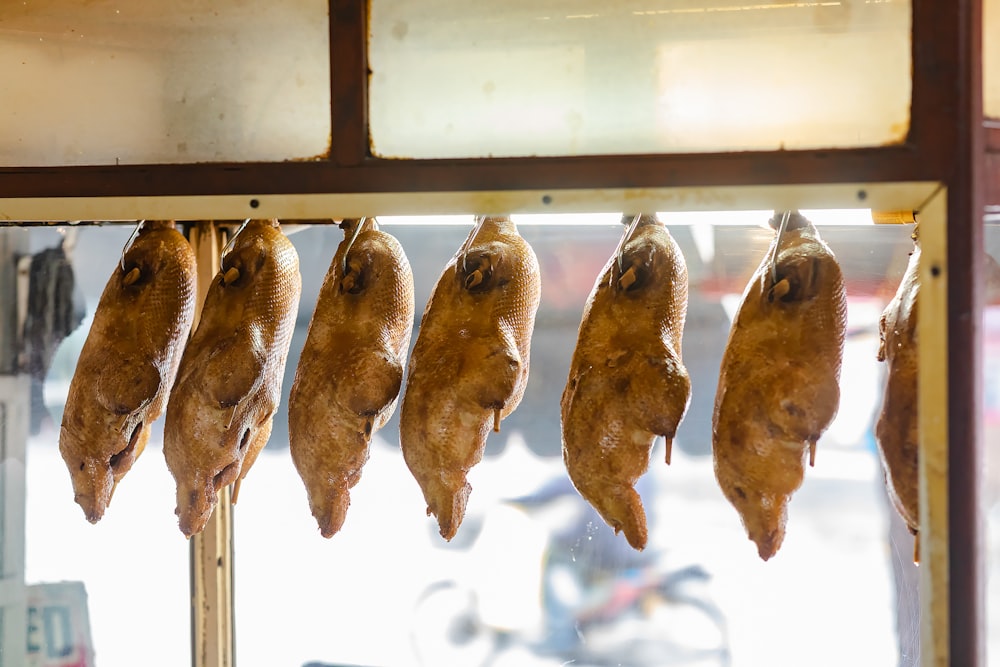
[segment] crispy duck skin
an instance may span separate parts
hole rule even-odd
[[[806,458],[813,465],[816,442],[832,421],[839,406],[839,380],[846,325],[846,294],[840,267],[812,224],[796,212],[791,214],[786,231],[777,247],[777,237],[745,290],[723,357],[713,417],[713,454],[715,474],[726,498],[737,508],[750,539],[756,543],[760,557],[766,561],[776,553],[784,540],[788,501],[803,481]],[[771,259],[777,253],[776,280],[771,277]],[[777,215],[770,223],[777,228]]]
[[[445,268],[425,311],[411,358],[400,416],[400,439],[405,461],[423,491],[428,513],[437,516],[441,535],[449,541],[461,525],[471,487],[465,479],[469,470],[482,459],[489,428],[499,431],[500,422],[520,403],[528,377],[530,340],[540,296],[539,267],[534,253],[508,217],[485,217]]]
[[[61,426],[59,448],[70,473],[77,503],[81,506],[88,521],[96,523],[105,512],[117,484],[130,469],[148,442],[151,425],[161,415],[177,372],[178,364],[194,318],[196,283],[195,253],[171,221],[144,221],[106,285],[71,382]]]
[[[290,454],[308,492],[310,507],[323,536],[329,538],[341,529],[350,503],[350,489],[357,484],[368,458],[372,434],[384,425],[395,409],[414,320],[413,272],[401,246],[394,237],[378,230],[374,219],[344,220],[345,240],[340,244],[323,282],[289,397]]]
[[[652,215],[642,215],[634,232],[622,248],[620,269],[616,252],[607,262],[586,303],[567,383],[561,402],[563,456],[570,478],[580,493],[616,531],[623,531],[631,547],[642,550],[647,542],[646,515],[634,484],[647,469],[656,436],[665,436],[667,464],[674,434],[687,409],[691,393],[690,378],[681,360],[681,341],[687,309],[688,283],[686,264],[678,246],[664,226]],[[627,214],[621,221],[627,226],[635,217]]]
[[[887,380],[880,414],[875,426],[875,433],[889,496],[894,506],[913,534],[917,534],[919,526],[918,483],[918,425],[917,396],[918,362],[917,333],[920,246],[914,233],[915,245],[902,280],[896,293],[885,309],[880,320],[880,344],[878,359],[887,363]]]
[[[233,503],[238,495],[239,485],[269,438],[273,417],[279,402],[283,372],[294,326],[301,289],[298,258],[293,246],[281,232],[277,221],[253,220],[235,237],[231,249],[224,255],[221,269],[208,289],[200,320],[181,360],[177,380],[167,408],[164,437],[164,455],[177,485],[177,511],[181,531],[188,537],[203,530],[217,502],[219,489],[234,483]]]

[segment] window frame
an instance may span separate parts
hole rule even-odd
[[[982,0],[913,0],[911,128],[904,143],[871,148],[664,155],[620,155],[429,160],[388,160],[371,156],[367,117],[368,2],[330,0],[331,128],[336,141],[320,160],[279,162],[0,168],[0,226],[40,220],[169,218],[186,219],[263,217],[312,218],[401,212],[403,206],[425,212],[495,212],[494,207],[531,211],[573,211],[596,202],[619,211],[622,203],[661,202],[661,209],[735,208],[777,196],[783,205],[842,207],[905,204],[918,208],[907,187],[941,185],[947,197],[935,204],[941,216],[946,285],[940,297],[946,302],[946,475],[946,536],[940,561],[931,560],[929,587],[946,598],[925,631],[942,640],[924,664],[985,665],[982,524],[977,485],[982,449],[981,313],[982,215],[985,210],[1000,210],[1000,123],[982,120]]]

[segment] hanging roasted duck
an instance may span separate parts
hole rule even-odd
[[[296,250],[281,231],[277,220],[252,220],[245,225],[223,255],[221,269],[209,287],[198,324],[182,358],[177,380],[167,408],[164,438],[164,455],[177,485],[177,512],[181,531],[188,537],[203,530],[217,502],[219,490],[233,483],[233,502],[237,500],[240,484],[270,436],[273,416],[279,404],[283,373],[296,318],[302,284]]]
[[[839,381],[846,326],[846,293],[840,267],[813,225],[796,211],[772,218],[771,225],[779,229],[765,257],[748,284],[732,326],[722,362],[713,418],[713,456],[716,477],[727,499],[737,508],[750,539],[756,543],[760,557],[766,561],[777,552],[784,538],[788,501],[803,481],[805,463],[814,464],[816,443],[836,415],[839,404]]]
[[[883,312],[879,322],[880,340],[878,359],[887,363],[887,380],[880,414],[875,427],[875,433],[889,496],[894,506],[915,536],[919,529],[918,480],[918,400],[917,395],[918,363],[917,332],[920,247],[915,229],[913,236],[914,246],[904,275],[896,293]]]
[[[451,540],[462,521],[471,487],[465,479],[469,470],[482,459],[488,430],[499,431],[501,420],[511,413],[521,400],[528,379],[530,341],[540,297],[539,267],[534,253],[508,217],[483,217],[445,269],[434,289],[423,317],[410,362],[400,418],[400,439],[405,461],[423,491],[428,514],[436,515],[442,537]]]
[[[196,272],[194,252],[171,221],[146,221],[139,224],[133,243],[127,246],[102,295],[70,385],[60,430],[59,449],[72,477],[75,498],[92,524],[101,519],[118,484],[145,448],[152,424],[164,409],[192,323],[195,308]]]
[[[350,489],[357,484],[369,455],[371,436],[386,423],[395,408],[402,381],[414,317],[413,279],[410,265],[397,239],[379,230],[374,218],[344,221],[345,240],[339,246],[323,282],[288,399],[290,451],[294,463],[307,488],[311,510],[323,536],[328,538],[341,529],[350,503]]]
[[[681,359],[681,341],[687,309],[688,283],[686,264],[676,242],[655,215],[624,215],[621,222],[628,226],[617,249],[603,269],[587,301],[561,404],[564,463],[576,488],[616,532],[623,531],[631,547],[643,550],[647,541],[646,515],[634,484],[646,472],[655,438],[662,435],[666,441],[666,460],[669,465],[672,440],[688,406],[691,393],[690,379]]]

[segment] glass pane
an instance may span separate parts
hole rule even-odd
[[[984,109],[985,116],[1000,119],[1000,0],[984,0],[983,9],[983,43]]]
[[[326,0],[227,0],[220,2],[161,0],[133,3],[104,0],[82,3],[71,0],[4,2],[0,10],[0,116],[0,166],[279,160],[314,157],[327,151],[330,138],[329,65],[327,6]]]
[[[986,519],[987,578],[986,605],[987,665],[1000,665],[1000,262],[1000,216],[993,216],[986,226],[984,239],[987,253],[984,279],[986,287],[986,305],[984,309],[984,439],[985,445],[984,480],[982,496],[983,512]]]
[[[774,2],[748,3],[736,0],[625,0],[614,3],[591,0],[506,3],[502,11],[486,0],[438,0],[432,4],[392,0],[373,0],[371,11],[371,64],[370,119],[374,153],[381,156],[418,158],[761,150],[871,146],[903,141],[909,127],[911,6],[909,1]]]
[[[59,277],[60,259],[53,249],[60,244],[60,235],[51,230],[32,230],[36,287],[29,309],[31,320],[53,326],[33,329],[31,358],[37,369],[32,384],[31,436],[28,443],[26,469],[26,580],[29,585],[28,650],[38,664],[95,664],[110,667],[133,665],[184,665],[190,662],[190,621],[188,545],[176,530],[175,487],[161,454],[162,420],[156,423],[145,451],[116,489],[106,515],[95,525],[89,524],[75,501],[70,476],[58,449],[59,428],[68,389],[99,298],[129,236],[131,228],[81,228],[72,257],[75,286]],[[62,326],[81,323],[60,345]],[[76,662],[89,643],[94,653],[86,662]]]
[[[639,487],[651,520],[647,550],[635,552],[597,516],[570,485],[560,453],[559,405],[585,299],[622,233],[616,216],[586,216],[593,226],[530,225],[528,217],[518,219],[521,233],[535,249],[542,271],[542,297],[532,341],[531,374],[524,402],[488,440],[486,457],[472,471],[468,513],[454,540],[444,542],[399,451],[398,414],[377,434],[342,530],[330,540],[321,539],[288,451],[286,413],[276,416],[273,436],[241,488],[236,520],[238,663],[244,667],[283,665],[519,665],[602,664],[714,666],[887,664],[915,665],[920,634],[913,541],[888,501],[872,433],[884,382],[884,366],[876,361],[879,315],[901,279],[911,247],[911,226],[824,226],[819,230],[838,257],[848,283],[850,332],[845,348],[840,415],[819,443],[816,463],[791,501],[787,540],[771,562],[762,563],[714,478],[710,450],[712,405],[734,305],[771,237],[758,224],[770,215],[764,211],[728,224],[664,215],[687,260],[691,288],[683,355],[694,385],[692,403],[678,434],[669,468],[660,441]],[[383,228],[400,239],[412,265],[416,285],[417,323],[438,276],[467,234],[468,226],[404,226],[386,217]],[[343,233],[332,227],[311,228],[290,236],[300,255],[304,289],[283,391],[286,400],[320,284]]]

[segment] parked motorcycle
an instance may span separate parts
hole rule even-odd
[[[465,567],[457,567],[454,576],[431,583],[415,603],[411,639],[418,665],[461,665],[489,667],[610,666],[645,667],[649,666],[728,667],[731,663],[725,616],[706,592],[710,575],[697,563],[672,568],[667,554],[634,551],[582,500],[565,477],[560,475],[532,494],[499,503],[485,514],[480,526],[472,525]],[[652,489],[639,488],[640,494],[652,495]]]

